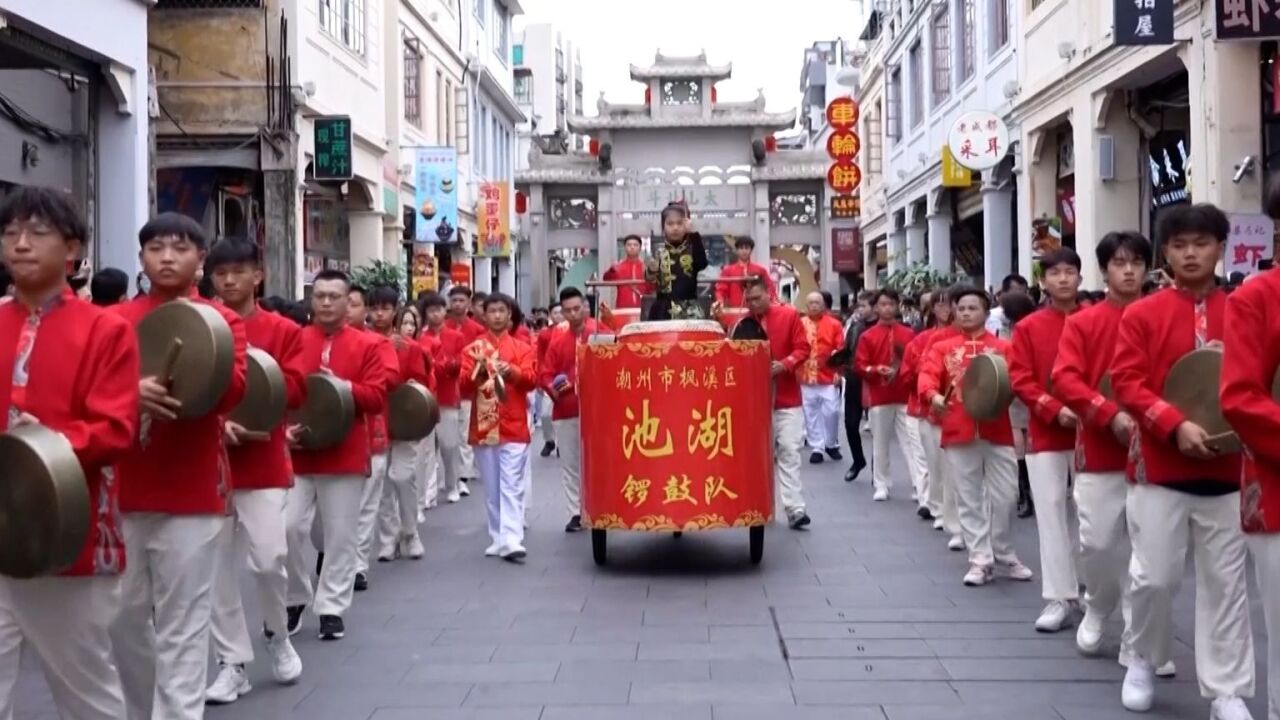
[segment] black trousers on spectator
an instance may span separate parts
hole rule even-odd
[[[863,418],[862,395],[862,379],[856,375],[848,374],[844,387],[844,424],[853,464],[863,466],[867,465],[863,447],[860,427]]]

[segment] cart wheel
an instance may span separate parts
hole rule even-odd
[[[607,550],[607,538],[606,531],[602,529],[591,529],[593,558],[596,565],[602,566],[606,564]]]
[[[765,528],[762,526],[754,526],[749,528],[749,539],[750,559],[753,564],[759,564],[762,560],[764,545],[764,540]]]

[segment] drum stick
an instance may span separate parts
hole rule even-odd
[[[179,338],[174,338],[171,343],[165,357],[158,379],[161,383],[167,386],[172,383],[172,376],[175,369],[176,363],[183,347],[183,341]]]
[[[245,430],[236,434],[239,439],[257,442],[265,442],[270,440],[270,434],[266,432]]]

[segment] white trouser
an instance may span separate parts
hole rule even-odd
[[[366,478],[358,475],[314,476],[298,475],[287,499],[289,588],[287,605],[294,606],[313,604],[315,614],[341,616],[351,604],[355,574],[357,570],[357,530]],[[325,559],[313,596],[311,577],[314,569],[302,551],[317,514],[324,526],[323,548]]]
[[[116,576],[95,577],[51,577],[22,580],[0,577],[0,720],[12,720],[23,644],[34,650],[40,659],[54,703],[62,717],[80,720],[119,720],[125,717],[125,704],[110,635],[110,628],[120,607],[120,578]]]
[[[801,479],[801,447],[804,441],[804,421],[802,408],[774,409],[772,416],[773,432],[775,447],[775,481],[780,490],[783,507],[788,519],[806,510]]]
[[[529,445],[522,443],[504,443],[496,446],[478,446],[474,447],[477,465],[485,491],[488,531],[492,542],[502,548],[523,547],[524,494],[524,481]]]
[[[415,480],[415,468],[419,444],[405,441],[393,441],[389,450],[378,515],[377,545],[379,557],[393,557],[401,536],[416,536],[418,505]]]
[[[371,455],[371,474],[366,478],[361,495],[357,528],[357,572],[367,572],[373,559],[378,514],[380,509],[388,464],[389,452]]]
[[[533,452],[526,452],[524,458],[524,468],[522,480],[522,495],[521,500],[523,517],[527,517],[528,509],[532,506],[533,475],[532,472]],[[533,415],[530,411],[528,414],[528,425],[530,437],[533,438]],[[522,524],[527,525],[527,520],[522,520]]]
[[[906,451],[907,417],[904,404],[874,406],[869,409],[869,422],[873,441],[872,446],[873,483],[875,491],[888,491],[892,484],[890,472],[890,438],[896,432],[900,446]]]
[[[437,504],[440,488],[440,471],[439,464],[440,456],[437,443],[437,433],[434,429],[431,434],[414,444],[414,475],[413,482],[416,493],[418,510],[422,511]]]
[[[821,452],[825,450],[839,447],[838,431],[840,406],[840,391],[838,386],[829,384],[801,385],[805,429],[805,441],[812,452]]]
[[[1035,505],[1041,565],[1042,597],[1046,600],[1076,600],[1079,595],[1079,583],[1076,572],[1076,543],[1071,532],[1069,490],[1073,450],[1031,453],[1026,456],[1031,494]]]
[[[443,492],[451,494],[457,491],[461,465],[460,450],[466,443],[460,423],[460,410],[456,408],[441,408],[441,419],[434,434],[436,438],[441,479],[443,483]]]
[[[233,495],[233,516],[226,518],[218,540],[219,548],[218,569],[212,595],[212,639],[215,658],[222,664],[234,665],[249,664],[255,657],[243,608],[240,580],[246,561],[254,578],[266,629],[278,637],[287,635],[286,599],[288,587],[286,523],[287,488],[236,490]]]
[[[473,402],[469,400],[462,400],[458,412],[458,434],[459,432],[457,476],[461,479],[473,479],[477,477],[477,470],[474,449],[468,442],[469,432]]]
[[[919,426],[924,422],[914,417],[906,415],[905,435],[899,436],[911,480],[916,493],[917,502],[920,507],[928,507],[928,501],[930,477]]]
[[[927,506],[934,517],[942,516],[944,529],[949,534],[955,536],[961,534],[954,484],[946,472],[946,461],[940,445],[941,439],[941,427],[921,419],[917,425],[923,453],[926,461],[928,482]]]
[[[1246,536],[1248,546],[1252,554],[1257,575],[1259,593],[1268,639],[1267,656],[1268,678],[1268,720],[1280,720],[1280,534],[1256,534]]]
[[[553,403],[548,395],[542,391],[538,391],[537,395],[539,399],[535,406],[535,410],[537,414],[537,424],[539,424],[541,429],[541,436],[544,443],[558,442],[553,426],[552,413]]]
[[[125,540],[127,568],[122,583],[122,606],[110,632],[127,708],[125,717],[131,720],[176,720],[203,717],[207,677],[212,588],[217,564],[217,540],[226,519],[221,515],[198,515],[180,516],[156,513],[124,513],[121,526]]]
[[[1104,473],[1077,472],[1074,483],[1074,496],[1078,515],[1081,571],[1086,589],[1084,601],[1087,610],[1103,618],[1110,617],[1128,594],[1129,577],[1128,568],[1131,550],[1125,511],[1127,488],[1123,470]],[[1037,516],[1040,503],[1037,498]]]
[[[959,521],[971,564],[989,567],[997,560],[1006,562],[1018,559],[1012,545],[1011,531],[1017,499],[1017,462],[1012,447],[992,444],[985,440],[979,439],[962,445],[954,445],[944,449],[948,466],[947,471],[956,488]]]
[[[571,517],[581,515],[581,472],[580,457],[581,453],[580,426],[579,417],[554,420],[555,440],[559,452],[563,483],[568,512]]]
[[[1172,604],[1183,579],[1188,545],[1192,548],[1195,570],[1195,621],[1194,642],[1197,676],[1203,698],[1230,696],[1251,697],[1254,692],[1254,653],[1246,585],[1246,544],[1240,526],[1239,492],[1213,497],[1201,497],[1150,484],[1130,485],[1126,505],[1132,547],[1129,576],[1132,583],[1132,613],[1129,642],[1136,654],[1158,667],[1171,660],[1173,639]]]

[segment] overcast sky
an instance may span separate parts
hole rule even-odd
[[[656,49],[668,55],[694,55],[704,48],[711,64],[733,63],[732,79],[717,85],[720,100],[751,100],[763,87],[770,111],[795,109],[799,99],[799,81],[804,50],[817,41],[842,37],[852,41],[862,29],[862,6],[855,0],[520,0],[526,15],[516,19],[516,29],[532,23],[548,23],[580,49],[584,78],[584,98],[587,114],[595,114],[595,102],[602,89],[610,102],[633,103],[643,100],[643,87],[629,79],[629,64],[652,65]]]

